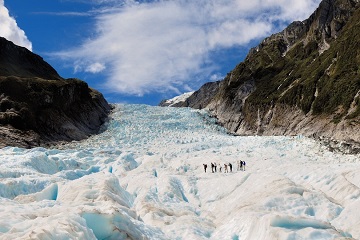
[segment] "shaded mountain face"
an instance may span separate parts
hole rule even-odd
[[[4,76],[31,77],[38,77],[44,79],[62,79],[58,74],[55,69],[46,62],[38,55],[32,53],[27,49],[23,47],[18,46],[9,41],[4,38],[0,37],[0,76]]]
[[[3,38],[0,38],[0,147],[9,146],[33,147],[52,142],[61,141],[79,140],[87,137],[92,134],[97,133],[109,114],[111,108],[103,97],[101,93],[89,88],[85,82],[77,79],[62,79],[55,70],[39,56],[29,51],[25,48],[17,46]]]
[[[206,107],[217,117],[222,124],[232,132],[240,134],[277,135],[290,135],[301,134],[309,136],[322,137],[351,142],[360,142],[360,48],[360,4],[358,0],[323,0],[317,10],[306,20],[301,22],[294,22],[281,32],[264,39],[259,46],[251,49],[246,59],[235,67],[220,83],[206,84],[185,101],[182,106],[200,108]],[[199,106],[196,96],[202,92],[210,92],[202,102],[207,102],[206,106]]]

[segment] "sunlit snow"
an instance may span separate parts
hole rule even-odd
[[[185,93],[181,95],[175,97],[171,99],[166,100],[164,103],[171,107],[171,106],[175,106],[178,103],[184,102],[195,92],[188,92],[186,93]]]
[[[360,155],[347,155],[331,152],[316,142],[301,136],[287,137],[243,137],[230,135],[203,111],[187,109],[164,108],[141,105],[117,105],[111,119],[102,133],[82,142],[75,142],[49,149],[42,148],[26,149],[10,147],[0,149],[0,239],[228,239],[232,240],[245,239],[360,239]],[[211,173],[211,162],[222,165],[222,172]],[[246,170],[241,172],[236,164],[240,160],[246,161]],[[224,173],[224,164],[232,163],[234,172]],[[203,168],[204,163],[208,164],[207,173]]]

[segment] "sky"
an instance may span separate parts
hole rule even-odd
[[[200,0],[194,1],[184,0],[34,0],[0,0],[0,35],[28,49],[41,56],[56,69],[63,78],[75,77],[84,80],[92,87],[102,92],[107,100],[112,103],[143,103],[156,106],[162,99],[168,99],[183,93],[197,90],[206,82],[220,80],[245,58],[250,48],[255,46],[264,38],[283,29],[294,20],[306,20],[317,7],[320,0]]]

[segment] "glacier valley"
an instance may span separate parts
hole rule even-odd
[[[267,240],[276,239],[294,240],[299,239],[360,239],[360,156],[332,152],[314,140],[299,136],[286,137],[232,136],[204,111],[184,108],[166,108],[142,105],[118,104],[102,132],[83,141],[63,144],[54,147],[26,149],[11,147],[0,149],[0,239],[191,239]],[[238,160],[246,161],[246,171],[238,169]],[[233,165],[232,172],[224,173],[224,163]],[[212,174],[211,162],[223,167]],[[205,173],[203,163],[209,165]]]

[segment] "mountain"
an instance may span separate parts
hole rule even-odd
[[[303,135],[332,140],[336,143],[350,144],[354,146],[360,143],[360,47],[360,4],[358,0],[323,0],[316,11],[306,20],[293,22],[284,30],[265,39],[256,47],[250,50],[244,61],[240,63],[220,82],[207,83],[186,100],[176,105],[197,108],[207,108],[230,131],[238,134],[253,135]]]
[[[7,77],[14,76],[28,78],[32,77],[36,77],[44,79],[49,79],[58,80],[62,79],[58,74],[55,69],[46,62],[38,55],[34,54],[24,47],[20,47],[7,40],[4,38],[0,37],[0,76]]]
[[[0,147],[10,146],[32,147],[56,141],[67,141],[84,139],[90,135],[98,132],[101,126],[107,118],[111,108],[110,106],[99,92],[88,87],[86,83],[77,79],[64,79],[60,77],[56,70],[47,63],[39,56],[22,47],[16,45],[4,38],[0,38]]]

